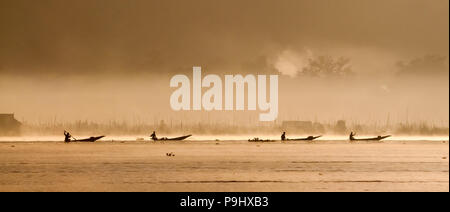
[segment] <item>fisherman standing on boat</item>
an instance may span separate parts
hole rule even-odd
[[[158,140],[156,136],[156,134],[154,130],[153,133],[149,136],[153,139],[151,140],[156,140],[154,141]]]
[[[351,140],[356,140],[354,139],[355,133],[351,132],[349,136],[350,141]]]
[[[286,135],[285,137],[286,132],[283,132],[281,136],[281,140],[284,141],[286,140]]]
[[[70,138],[72,137],[70,133],[64,130],[65,141],[64,139],[65,142],[70,142]]]

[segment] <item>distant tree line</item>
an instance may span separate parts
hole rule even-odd
[[[415,58],[407,62],[403,61],[399,61],[396,65],[398,70],[397,74],[401,76],[432,76],[449,75],[449,70],[448,61],[447,57],[438,55],[426,55],[426,56]]]
[[[344,77],[353,75],[354,73],[351,66],[351,59],[344,57],[333,58],[332,56],[317,56],[319,57],[309,58],[307,66],[298,72],[298,76],[321,77],[321,78],[328,77]]]

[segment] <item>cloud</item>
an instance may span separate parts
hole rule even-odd
[[[313,56],[313,52],[309,49],[305,48],[304,51],[299,52],[297,51],[289,50],[285,50],[280,53],[277,58],[274,65],[275,69],[279,71],[281,74],[286,75],[291,77],[295,77],[302,69],[308,65],[308,59],[312,58]]]

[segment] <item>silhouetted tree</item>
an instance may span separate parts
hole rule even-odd
[[[397,74],[402,75],[419,75],[417,76],[430,75],[428,76],[448,74],[449,72],[447,61],[447,57],[436,55],[426,55],[426,56],[418,58],[413,59],[406,63],[402,61],[397,62],[398,71]]]
[[[325,77],[339,77],[352,75],[353,73],[350,63],[350,58],[340,57],[335,59],[330,56],[319,56],[315,58],[310,58],[308,61],[308,65],[301,70],[298,74],[300,76]]]

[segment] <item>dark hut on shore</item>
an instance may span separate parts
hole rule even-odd
[[[0,136],[11,135],[18,135],[20,134],[21,122],[15,119],[14,114],[0,114]]]

